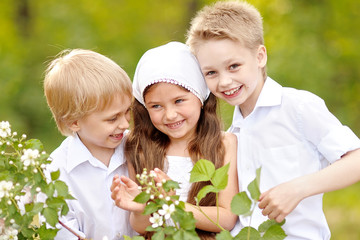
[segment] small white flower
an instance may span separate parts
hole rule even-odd
[[[23,155],[21,157],[21,161],[23,162],[24,166],[34,165],[35,164],[35,160],[39,157],[40,157],[39,151],[36,148],[35,150],[29,149],[25,149]]]
[[[180,202],[177,200],[175,201],[175,205],[179,205]]]
[[[138,186],[138,190],[142,190],[142,187],[140,186]]]
[[[175,206],[176,205],[172,204],[170,206],[166,204],[165,204],[161,207],[163,208],[158,211],[160,215],[164,216],[165,219],[169,219],[171,215],[175,210]]]
[[[162,183],[166,183],[166,179],[162,179]]]
[[[13,188],[13,183],[10,181],[1,181],[0,184],[0,199],[4,197],[8,197],[10,193],[10,190],[14,189]]]
[[[39,188],[38,186],[36,189],[36,192],[40,192],[41,190],[40,186]]]
[[[0,124],[0,137],[5,138],[11,135],[11,131],[9,122],[7,121],[1,121]]]
[[[24,146],[22,144],[18,144],[18,147],[21,148]]]
[[[25,133],[24,135],[23,133],[22,138],[26,138],[27,137]]]
[[[164,198],[163,194],[159,194],[159,199],[163,199]]]
[[[163,225],[163,217],[157,213],[154,213],[152,217],[149,218],[149,221],[152,223],[152,227],[155,228],[156,228]]]
[[[155,185],[158,187],[162,187],[162,183],[160,182]]]
[[[13,163],[12,159],[11,161],[10,159],[9,164],[12,165]]]
[[[164,199],[167,201],[170,201],[171,198],[168,196]]]
[[[157,177],[156,173],[154,171],[150,171],[150,172],[149,176],[155,178]]]
[[[15,222],[14,218],[13,220],[12,218],[10,221],[11,224],[14,224]]]
[[[17,132],[13,132],[13,136],[17,136]]]

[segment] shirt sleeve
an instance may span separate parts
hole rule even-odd
[[[300,124],[300,129],[307,140],[313,143],[321,154],[331,163],[332,163],[341,158],[341,156],[350,151],[360,148],[360,140],[349,127],[342,125],[340,121],[330,112],[321,98],[309,92],[304,92],[305,95],[302,102],[299,104]]]

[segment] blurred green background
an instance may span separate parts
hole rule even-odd
[[[59,134],[46,104],[42,89],[43,73],[49,61],[64,48],[82,48],[94,50],[111,58],[121,66],[133,77],[135,66],[141,55],[147,50],[172,40],[183,41],[191,18],[200,7],[215,1],[205,0],[137,0],[133,1],[117,0],[0,0],[0,120],[10,121],[13,130],[22,133],[26,133],[29,137],[41,139],[49,153],[65,138]],[[256,6],[263,15],[264,23],[265,42],[268,52],[268,74],[283,85],[308,90],[324,99],[329,108],[342,123],[351,127],[356,134],[360,137],[360,49],[359,45],[360,33],[360,2],[356,0],[253,0],[249,2]],[[356,184],[345,189],[325,194],[324,209],[333,235],[332,239],[360,239],[360,206],[360,185]],[[232,117],[232,107],[222,103],[222,117],[226,128],[230,124]]]

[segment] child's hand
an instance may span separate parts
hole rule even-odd
[[[259,201],[259,208],[262,209],[262,213],[264,216],[268,216],[269,219],[273,219],[278,222],[282,222],[285,218],[298,204],[302,199],[299,189],[301,188],[296,184],[296,181],[291,181],[279,185],[261,194]]]
[[[156,177],[154,179],[156,183],[162,183],[163,180],[171,180],[171,179],[168,175],[158,168],[156,168],[153,170],[156,175]],[[176,193],[175,191],[171,191],[166,194],[168,195],[175,195]]]
[[[145,206],[142,204],[137,203],[132,200],[140,193],[140,191],[137,184],[129,178],[124,176],[119,177],[118,175],[115,175],[110,189],[112,193],[111,192],[111,197],[116,205],[117,206],[125,210],[141,213],[143,212]]]

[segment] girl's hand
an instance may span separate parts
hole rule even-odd
[[[154,168],[156,169],[152,170],[156,175],[156,177],[154,179],[156,183],[162,183],[163,180],[168,181],[166,180],[171,180],[171,179],[168,175],[158,168]],[[165,194],[167,195],[175,195],[176,193],[175,191],[171,191],[167,193]]]
[[[131,211],[133,212],[142,213],[145,207],[145,205],[134,202],[133,199],[141,192],[138,188],[138,185],[128,177],[115,175],[110,189],[112,193],[111,192],[111,197],[114,201],[115,205],[125,210]]]

